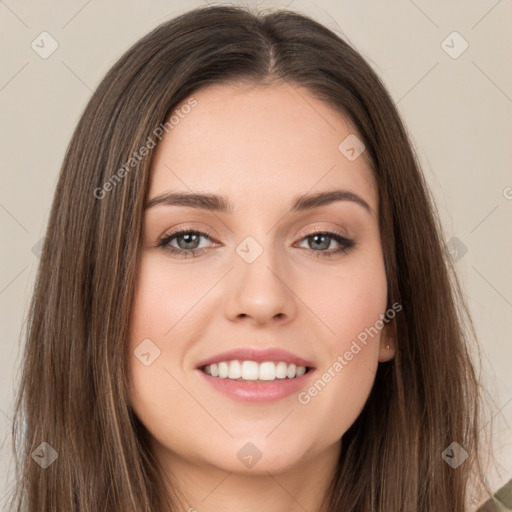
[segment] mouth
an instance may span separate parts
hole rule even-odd
[[[250,347],[242,348],[240,347],[211,357],[197,363],[196,368],[197,373],[206,384],[218,392],[235,401],[250,403],[264,403],[277,402],[283,399],[288,399],[305,387],[313,380],[317,372],[314,363],[288,351],[278,348],[257,349]]]
[[[246,359],[242,360],[232,359],[199,366],[195,369],[202,381],[218,392],[237,402],[256,403],[265,403],[278,402],[283,399],[287,399],[298,393],[304,388],[309,385],[317,372],[314,367],[294,364],[284,361],[264,361],[260,362]]]

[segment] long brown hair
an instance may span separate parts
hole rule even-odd
[[[380,79],[358,52],[328,28],[301,14],[282,10],[263,14],[232,5],[198,8],[158,26],[129,49],[108,72],[89,101],[67,148],[55,193],[28,318],[22,376],[16,404],[13,433],[17,465],[16,510],[48,512],[156,511],[177,510],[162,471],[148,447],[146,431],[131,409],[127,392],[129,324],[137,278],[143,216],[153,149],[144,157],[141,152],[179,105],[202,87],[221,82],[267,84],[286,82],[306,89],[351,119],[370,156],[379,193],[379,219],[388,284],[388,304],[401,303],[403,312],[395,317],[396,353],[393,360],[379,365],[373,389],[361,414],[342,438],[342,454],[324,502],[329,511],[358,512],[457,512],[469,510],[466,497],[472,481],[484,481],[479,458],[480,404],[482,393],[467,343],[477,338],[451,262],[445,250],[441,226],[416,156],[396,108]],[[468,453],[468,459],[455,469],[443,459],[442,452],[455,441]],[[55,452],[58,458],[46,467],[36,463],[37,454],[50,463]]]

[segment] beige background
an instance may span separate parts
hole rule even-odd
[[[455,236],[468,250],[455,264],[466,289],[485,357],[482,377],[496,400],[497,408],[488,418],[496,439],[495,454],[499,468],[488,472],[489,485],[495,490],[512,477],[512,346],[511,342],[512,292],[511,260],[512,178],[510,157],[512,123],[512,0],[435,1],[419,0],[316,0],[258,2],[261,8],[288,6],[320,21],[353,44],[384,80],[406,123],[438,205],[448,243]],[[1,154],[0,223],[2,250],[0,273],[1,349],[0,370],[0,510],[11,482],[11,424],[13,400],[20,364],[20,336],[37,268],[37,244],[43,236],[57,176],[68,141],[82,111],[102,76],[130,45],[160,23],[204,2],[192,1],[55,1],[39,2],[0,0],[0,31],[2,35],[0,75]],[[30,45],[45,30],[58,42],[58,49],[45,60]],[[469,47],[454,59],[466,40]],[[451,36],[441,44],[455,30],[461,35]]]

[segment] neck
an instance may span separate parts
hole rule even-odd
[[[204,461],[194,461],[180,457],[176,454],[167,452],[162,462],[167,473],[175,483],[184,502],[180,504],[182,510],[193,512],[241,512],[259,512],[263,509],[267,512],[328,512],[329,499],[325,498],[329,484],[335,473],[342,443],[338,442],[322,451],[287,468],[276,470],[266,469],[262,463],[258,469],[258,464],[242,472],[234,471],[227,467],[223,469],[222,464],[210,464]]]

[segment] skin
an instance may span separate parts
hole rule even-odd
[[[168,474],[173,474],[185,497],[184,510],[191,506],[200,511],[322,511],[321,502],[341,451],[341,437],[357,418],[369,396],[379,362],[393,358],[394,342],[389,323],[361,349],[307,405],[299,404],[296,394],[273,403],[238,403],[213,389],[194,370],[199,360],[236,347],[281,347],[315,363],[317,379],[347,351],[358,335],[385,314],[387,284],[378,223],[378,194],[366,151],[351,162],[337,148],[350,133],[356,133],[348,119],[298,86],[284,84],[268,86],[213,85],[193,94],[198,104],[160,141],[152,160],[149,200],[168,190],[225,195],[235,207],[232,213],[213,212],[185,206],[157,205],[146,210],[140,266],[131,327],[130,349],[132,353],[144,339],[150,339],[161,353],[148,367],[131,356],[130,401],[137,416],[149,431],[152,448]],[[290,212],[291,201],[297,195],[335,190],[346,189],[363,198],[371,206],[371,213],[353,201],[339,201],[305,212]],[[195,258],[180,258],[157,246],[161,238],[180,226],[211,233],[195,246],[181,236],[168,243],[175,248],[201,247]],[[324,245],[317,246],[307,230],[321,231],[336,229],[357,243],[346,253],[314,257],[340,247],[335,238],[327,238]],[[240,257],[235,248],[250,235],[263,247],[263,253],[251,264]],[[236,454],[247,442],[253,443],[263,456],[252,468],[245,467]]]

